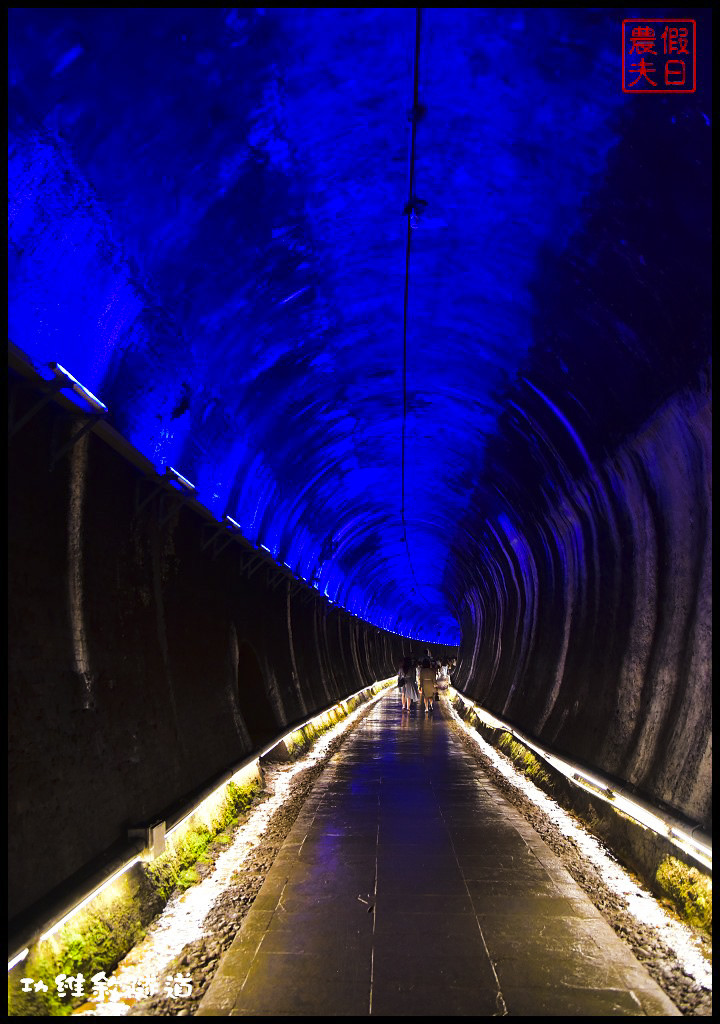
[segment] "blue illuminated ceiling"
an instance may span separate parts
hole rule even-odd
[[[606,9],[429,9],[421,17],[414,196],[425,201],[411,217],[406,339],[404,326],[415,9],[42,9],[11,11],[10,338],[39,365],[58,360],[109,406],[113,424],[159,466],[171,464],[196,484],[199,498],[337,602],[376,624],[429,640],[456,642],[464,592],[481,556],[483,532],[511,532],[536,501],[552,501],[553,471],[544,460],[553,449],[558,481],[585,471],[703,361],[706,350],[700,295],[706,246],[704,154],[710,121],[702,90],[687,98],[623,96],[619,83],[619,12]]]

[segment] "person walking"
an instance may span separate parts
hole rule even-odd
[[[410,712],[411,701],[420,699],[416,679],[416,671],[415,666],[411,657],[405,657],[400,665],[398,677],[398,684],[401,694],[402,706],[402,710]]]
[[[447,691],[450,685],[449,670],[449,662],[442,662],[439,666],[436,688],[438,697],[443,696]]]
[[[433,700],[435,692],[436,678],[436,670],[433,666],[431,659],[427,657],[422,661],[419,673],[419,682],[424,702],[426,714],[433,710]]]

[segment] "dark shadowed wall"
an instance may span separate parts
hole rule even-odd
[[[631,784],[642,794],[711,829],[711,821],[711,419],[707,376],[695,386],[676,394],[605,463],[590,466],[582,485],[567,486],[550,506],[521,510],[515,527],[495,531],[482,552],[463,625],[459,683],[475,700],[542,740],[546,745]]]
[[[203,521],[190,507],[161,504],[142,472],[93,433],[85,436],[51,468],[52,454],[76,428],[55,406],[45,408],[17,433],[10,448],[9,586],[10,590],[10,812],[11,914],[21,911],[118,842],[129,826],[153,821],[211,781],[214,776],[286,731],[287,726],[394,672],[404,642],[332,607],[307,587],[295,588],[268,564],[247,569],[247,555],[233,542],[214,558],[212,544],[202,551]],[[15,409],[19,418],[38,397],[32,391],[20,394]]]
[[[39,373],[58,361],[108,406],[108,423],[160,473],[172,466],[195,484],[200,508],[166,509],[131,465],[97,436],[86,437],[50,471],[52,443],[71,429],[50,405],[18,433],[11,448],[11,858],[14,907],[33,901],[118,839],[126,825],[154,817],[293,722],[394,669],[404,635],[463,645],[457,683],[475,699],[557,749],[617,777],[707,828],[710,820],[710,571],[711,137],[709,8],[683,14],[697,20],[697,89],[682,96],[624,94],[621,73],[622,13],[615,9],[366,8],[11,8],[9,337]],[[247,539],[336,603],[262,565],[249,566],[241,545],[202,548],[210,515],[232,515]]]

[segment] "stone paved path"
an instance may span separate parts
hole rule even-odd
[[[537,1016],[681,1015],[527,822],[490,784],[453,734],[451,723],[440,715],[403,714],[392,690],[346,740],[314,787],[197,1012],[204,1016],[491,1015]]]

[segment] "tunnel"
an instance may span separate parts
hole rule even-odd
[[[690,28],[695,88],[635,94],[623,78],[623,23],[646,16],[628,9],[204,9],[16,9],[9,12],[9,914],[11,934],[28,935],[71,886],[120,855],[131,829],[170,818],[216,779],[318,713],[396,673],[403,656],[457,657],[452,683],[461,694],[547,749],[603,776],[703,835],[711,832],[711,135],[709,10],[668,10],[652,15]]]

